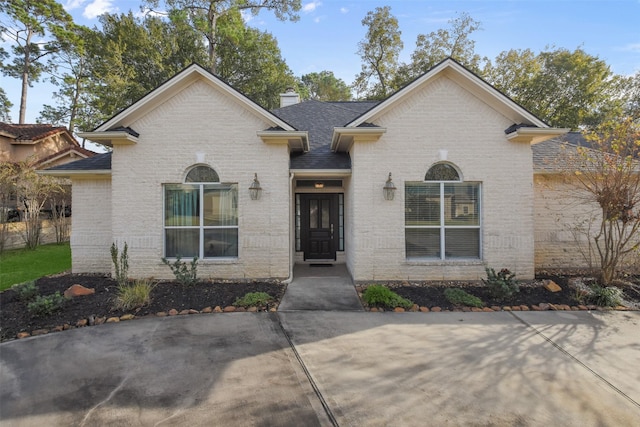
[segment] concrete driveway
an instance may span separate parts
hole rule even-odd
[[[571,426],[640,426],[640,312],[423,313],[372,313],[364,312],[295,311],[275,313],[233,313],[181,316],[120,322],[0,344],[0,426],[190,425],[271,426],[420,426],[424,425]]]

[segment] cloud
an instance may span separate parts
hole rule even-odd
[[[97,17],[105,13],[114,13],[118,11],[118,8],[113,5],[113,0],[94,0],[89,4],[87,5],[83,12],[83,16],[88,19],[92,19]]]
[[[340,9],[340,13],[345,14],[347,14],[349,11],[349,9],[345,7],[341,7]]]
[[[640,43],[629,43],[621,48],[620,50],[625,51],[631,52],[640,53]]]
[[[302,6],[302,11],[305,13],[310,13],[315,11],[318,7],[322,5],[322,2],[318,1],[312,1],[308,3],[307,3]]]
[[[76,9],[81,7],[86,1],[87,0],[67,0],[63,7],[67,11]]]

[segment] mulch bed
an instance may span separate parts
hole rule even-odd
[[[26,303],[18,299],[15,292],[10,289],[0,293],[0,342],[15,339],[19,336],[29,336],[103,323],[110,318],[126,319],[153,316],[230,310],[239,311],[244,310],[231,307],[235,300],[250,292],[266,292],[274,298],[274,304],[269,307],[258,308],[257,310],[274,309],[279,303],[287,286],[277,281],[215,282],[201,282],[192,286],[184,286],[176,282],[158,282],[151,294],[151,303],[147,306],[126,312],[112,309],[118,285],[111,277],[103,275],[84,275],[62,274],[39,279],[36,283],[39,295],[50,295],[56,292],[62,293],[74,284],[80,284],[87,288],[95,289],[95,294],[67,299],[60,310],[46,317],[35,317],[29,313]],[[487,307],[527,306],[534,307],[542,303],[575,308],[581,303],[576,298],[576,290],[567,285],[570,275],[547,272],[538,276],[536,281],[521,283],[519,293],[507,300],[494,300],[486,288],[475,282],[396,282],[385,284],[418,306],[431,309],[438,306],[441,311],[463,310],[447,302],[443,291],[448,287],[460,287],[481,299]],[[625,299],[640,307],[640,291],[624,287]],[[552,279],[563,288],[561,292],[551,293],[542,286],[542,279]],[[630,282],[640,285],[640,276],[629,277]]]

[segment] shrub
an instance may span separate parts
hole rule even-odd
[[[274,300],[268,293],[262,292],[251,292],[246,294],[242,297],[235,300],[234,305],[241,307],[265,307],[270,302]]]
[[[13,285],[12,288],[16,293],[18,297],[21,301],[31,301],[36,297],[38,293],[38,289],[34,280]]]
[[[447,288],[444,292],[446,299],[451,303],[455,305],[460,305],[472,307],[476,307],[480,308],[484,306],[483,302],[479,298],[468,293],[462,289],[458,288]]]
[[[169,266],[175,277],[178,282],[184,285],[194,285],[198,282],[197,275],[197,267],[198,257],[194,257],[192,261],[188,264],[185,262],[181,261],[181,257],[177,256],[176,260],[172,263],[165,258],[162,258],[162,262],[168,266]]]
[[[407,299],[402,297],[388,288],[382,285],[370,285],[363,293],[363,298],[366,304],[371,306],[391,308],[400,307],[407,309],[411,308],[413,306],[413,302]]]
[[[128,281],[128,270],[129,266],[128,251],[128,246],[126,242],[125,243],[121,254],[119,255],[119,251],[117,245],[113,242],[110,250],[111,254],[112,261],[114,265],[115,269],[115,279],[119,286],[123,286],[127,285]]]
[[[114,308],[124,310],[126,311],[135,308],[142,307],[150,303],[151,299],[150,295],[155,285],[150,279],[144,279],[142,280],[135,280],[132,284],[119,285],[114,303]]]
[[[482,282],[486,285],[493,296],[498,299],[506,299],[519,292],[519,287],[517,281],[515,278],[516,274],[511,272],[505,268],[496,273],[493,268],[486,268],[487,279],[482,279]]]
[[[614,286],[603,287],[598,285],[592,285],[592,292],[586,297],[589,302],[598,306],[607,307],[614,307],[622,304],[622,296],[623,294],[621,289]]]
[[[60,309],[64,303],[65,299],[59,292],[50,295],[44,296],[37,296],[34,301],[28,304],[27,308],[30,313],[35,316],[46,316],[51,314]]]

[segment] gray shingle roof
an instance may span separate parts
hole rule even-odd
[[[68,171],[66,170],[81,171],[106,170],[111,170],[111,164],[112,152],[108,152],[106,153],[96,154],[95,156],[60,165],[48,169],[46,170]]]
[[[537,144],[532,146],[534,172],[550,172],[563,170],[563,164],[562,159],[568,154],[575,154],[577,146],[588,146],[583,134],[579,132],[570,132],[566,134]]]
[[[330,150],[330,146],[334,127],[342,127],[375,106],[379,102],[323,102],[311,100],[273,110],[272,113],[293,126],[298,130],[307,131],[309,135],[310,150],[305,153],[292,153],[290,160],[290,169],[351,169],[351,163],[349,153],[335,153]]]

